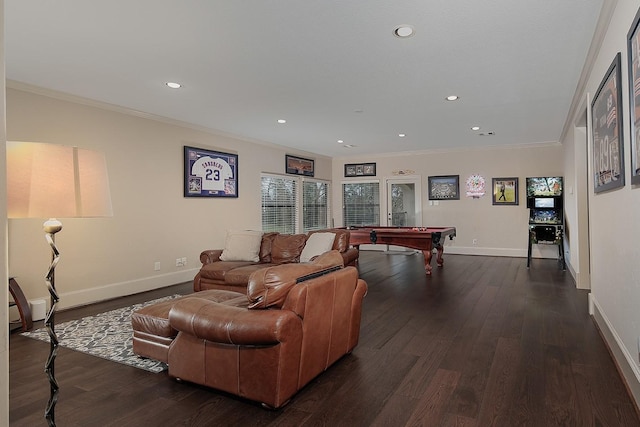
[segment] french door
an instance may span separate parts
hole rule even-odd
[[[421,193],[420,178],[386,179],[387,199],[386,205],[387,209],[386,215],[387,221],[387,226],[402,227],[408,227],[421,226]]]
[[[419,177],[410,177],[408,178],[392,178],[386,179],[386,217],[387,221],[386,225],[392,227],[409,227],[422,226],[421,178]],[[401,251],[406,251],[406,248],[394,246],[389,246],[388,250]]]

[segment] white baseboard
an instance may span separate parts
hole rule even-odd
[[[444,254],[471,255],[509,257],[527,258],[527,249],[499,248],[476,247],[448,246],[445,245],[444,250]],[[557,258],[557,250],[553,251],[541,251],[537,249],[532,252],[532,258],[555,259]],[[361,245],[360,251],[385,251],[388,245]]]
[[[469,255],[500,256],[503,257],[520,257],[527,258],[527,249],[494,248],[477,247],[444,246],[444,255],[448,254]]]
[[[590,310],[593,310],[593,317],[603,336],[618,366],[620,372],[635,403],[636,407],[640,407],[640,370],[635,358],[631,353],[638,350],[629,350],[624,345],[622,340],[599,305],[595,297],[590,293],[589,304],[590,302]]]
[[[57,306],[61,309],[71,308],[123,296],[135,294],[193,280],[199,269],[189,269],[176,272],[169,273],[118,283],[109,284],[104,286],[91,288],[60,294],[60,300]]]

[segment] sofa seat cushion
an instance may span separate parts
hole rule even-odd
[[[201,277],[212,280],[225,281],[225,277],[229,271],[242,267],[254,265],[256,264],[252,262],[242,261],[220,261],[205,265],[201,268],[200,273]]]
[[[169,325],[169,312],[176,302],[187,297],[195,297],[229,305],[240,307],[248,307],[248,301],[245,295],[239,292],[219,290],[208,290],[199,292],[182,297],[146,306],[132,313],[131,320],[133,330],[156,336],[167,338],[174,338],[178,332]]]
[[[276,265],[277,264],[265,263],[261,263],[259,264],[255,264],[244,266],[239,267],[229,271],[225,274],[224,278],[225,284],[230,285],[239,285],[246,286],[252,273],[258,270]]]

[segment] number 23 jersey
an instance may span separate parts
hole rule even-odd
[[[206,156],[198,159],[193,165],[191,169],[191,175],[201,177],[202,179],[202,190],[224,191],[225,187],[225,180],[233,178],[233,171],[226,161],[220,158],[213,158]]]

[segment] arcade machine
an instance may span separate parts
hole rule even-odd
[[[529,220],[528,255],[527,268],[531,267],[532,245],[558,245],[558,260],[563,270],[567,269],[564,258],[563,225],[563,177],[527,177],[526,181],[527,197],[527,207],[530,211]]]

